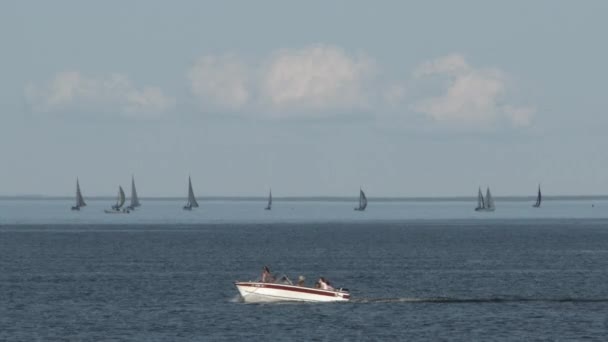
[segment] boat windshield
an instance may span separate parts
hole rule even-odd
[[[293,283],[288,276],[283,273],[279,273],[277,274],[273,274],[272,277],[272,281],[267,281],[267,283],[271,283],[287,285],[293,285]],[[260,277],[256,279],[256,282],[263,282],[262,278]]]

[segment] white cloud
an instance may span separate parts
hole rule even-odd
[[[188,73],[192,94],[198,99],[203,110],[214,110],[237,111],[246,108],[250,111],[269,114],[274,117],[292,116],[303,114],[314,115],[320,113],[334,114],[342,110],[355,110],[364,108],[369,102],[368,85],[373,69],[373,62],[363,57],[352,57],[338,47],[325,45],[317,45],[298,49],[284,49],[273,52],[265,63],[245,63],[233,56],[205,56],[199,59]]]
[[[175,99],[164,94],[160,88],[147,86],[140,89],[136,88],[126,76],[116,73],[100,77],[87,77],[76,71],[59,72],[51,81],[45,84],[29,84],[25,90],[25,97],[34,112],[46,113],[75,111],[87,113],[98,112],[117,113],[127,117],[150,118],[158,117],[175,106]]]
[[[352,57],[338,47],[326,45],[318,45],[300,49],[286,49],[276,52],[262,73],[261,96],[272,108],[280,110],[287,110],[291,109],[317,111],[351,109],[359,109],[365,107],[369,100],[365,90],[373,68],[373,62],[363,57]]]
[[[233,56],[206,56],[199,59],[192,68],[188,71],[188,77],[191,83],[191,91],[199,100],[202,107],[206,109],[220,109],[237,110],[248,104],[251,99],[251,91],[249,88],[249,67]]]
[[[531,116],[535,113],[533,109],[524,107],[518,108],[505,103],[509,85],[505,73],[495,68],[475,68],[469,65],[463,56],[458,54],[452,54],[441,58],[421,64],[414,72],[416,81],[438,77],[443,81],[442,94],[438,96],[427,97],[415,103],[413,107],[416,111],[423,113],[438,121],[455,122],[471,124],[487,124],[505,118],[509,120],[516,126],[529,126]]]

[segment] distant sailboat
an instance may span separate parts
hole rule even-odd
[[[486,193],[486,197],[483,196],[480,187],[478,190],[478,203],[476,209],[475,207],[475,211],[482,211],[491,212],[495,210],[495,205],[489,188],[488,186]]]
[[[363,211],[366,209],[367,205],[367,199],[362,189],[360,189],[359,203],[358,207],[354,208],[355,211]]]
[[[272,193],[270,188],[269,194],[267,208],[266,206],[265,210],[271,210],[272,204]]]
[[[128,213],[130,212],[128,207],[126,208],[122,208],[126,200],[126,197],[124,192],[121,186],[119,186],[118,196],[117,199],[116,204],[111,207],[111,210],[105,210],[105,213],[113,214],[120,213]]]
[[[133,210],[138,207],[141,206],[137,193],[134,181],[134,177],[132,176],[131,192],[130,205],[126,209]]]
[[[538,187],[538,191],[536,201],[533,207],[538,208],[541,206],[542,196],[541,192],[540,185]]]
[[[86,204],[84,200],[80,189],[79,182],[78,178],[77,177],[76,192],[76,205],[71,207],[71,210],[80,210],[80,208],[86,206]]]
[[[189,178],[188,185],[188,199],[187,204],[182,208],[185,210],[192,210],[192,208],[196,208],[199,207],[194,194],[192,185],[190,176]]]

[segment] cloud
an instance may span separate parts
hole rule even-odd
[[[458,54],[451,54],[441,58],[421,64],[414,72],[415,81],[421,81],[439,78],[442,82],[441,95],[426,97],[416,102],[413,106],[415,111],[428,115],[436,121],[486,125],[500,119],[508,119],[514,126],[526,126],[530,124],[530,120],[535,111],[531,108],[514,106],[506,103],[508,93],[509,83],[506,74],[497,68],[475,68],[468,64],[463,56]]]
[[[352,57],[338,47],[326,45],[319,45],[298,49],[286,49],[276,52],[262,73],[261,96],[273,109],[282,110],[294,109],[315,111],[359,109],[365,107],[369,100],[365,91],[366,83],[370,78],[373,68],[373,64],[369,59],[362,57]]]
[[[251,98],[251,92],[249,84],[250,72],[249,67],[235,57],[228,55],[223,56],[207,56],[200,58],[188,72],[188,77],[191,83],[191,88],[192,94],[196,96],[199,101],[202,108],[207,109],[216,109],[237,110],[242,108],[250,102]]]
[[[87,77],[76,71],[67,71],[56,74],[54,78],[45,84],[28,84],[25,89],[25,97],[34,112],[41,113],[48,113],[77,111],[83,113],[103,112],[110,113],[117,113],[125,117],[144,118],[156,118],[174,107],[175,99],[164,94],[162,90],[157,87],[147,86],[137,89],[125,75],[117,73],[99,77]]]
[[[327,45],[315,45],[299,49],[283,49],[273,52],[264,62],[246,63],[231,55],[217,56],[205,56],[199,59],[188,72],[192,93],[197,99],[204,111],[213,110],[238,111],[245,108],[275,117],[302,115],[313,115],[324,113],[332,115],[345,110],[358,110],[367,107],[371,96],[367,92],[375,64],[365,57],[353,57],[338,47]]]

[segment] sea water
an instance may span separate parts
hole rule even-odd
[[[178,201],[148,201],[131,215],[104,215],[104,201],[92,201],[79,212],[70,212],[68,201],[4,200],[0,202],[0,340],[92,340],[166,341],[261,340],[341,341],[398,340],[605,340],[608,333],[608,204],[600,202],[574,201],[546,201],[541,209],[533,209],[528,202],[498,202],[495,213],[474,213],[470,202],[371,202],[366,212],[354,212],[350,202],[276,201],[273,211],[263,211],[264,201],[200,201],[201,207],[191,212],[183,211]],[[322,275],[336,286],[351,289],[351,303],[309,304],[245,304],[239,301],[233,281],[257,279],[264,265],[293,279],[303,274],[309,286]]]

